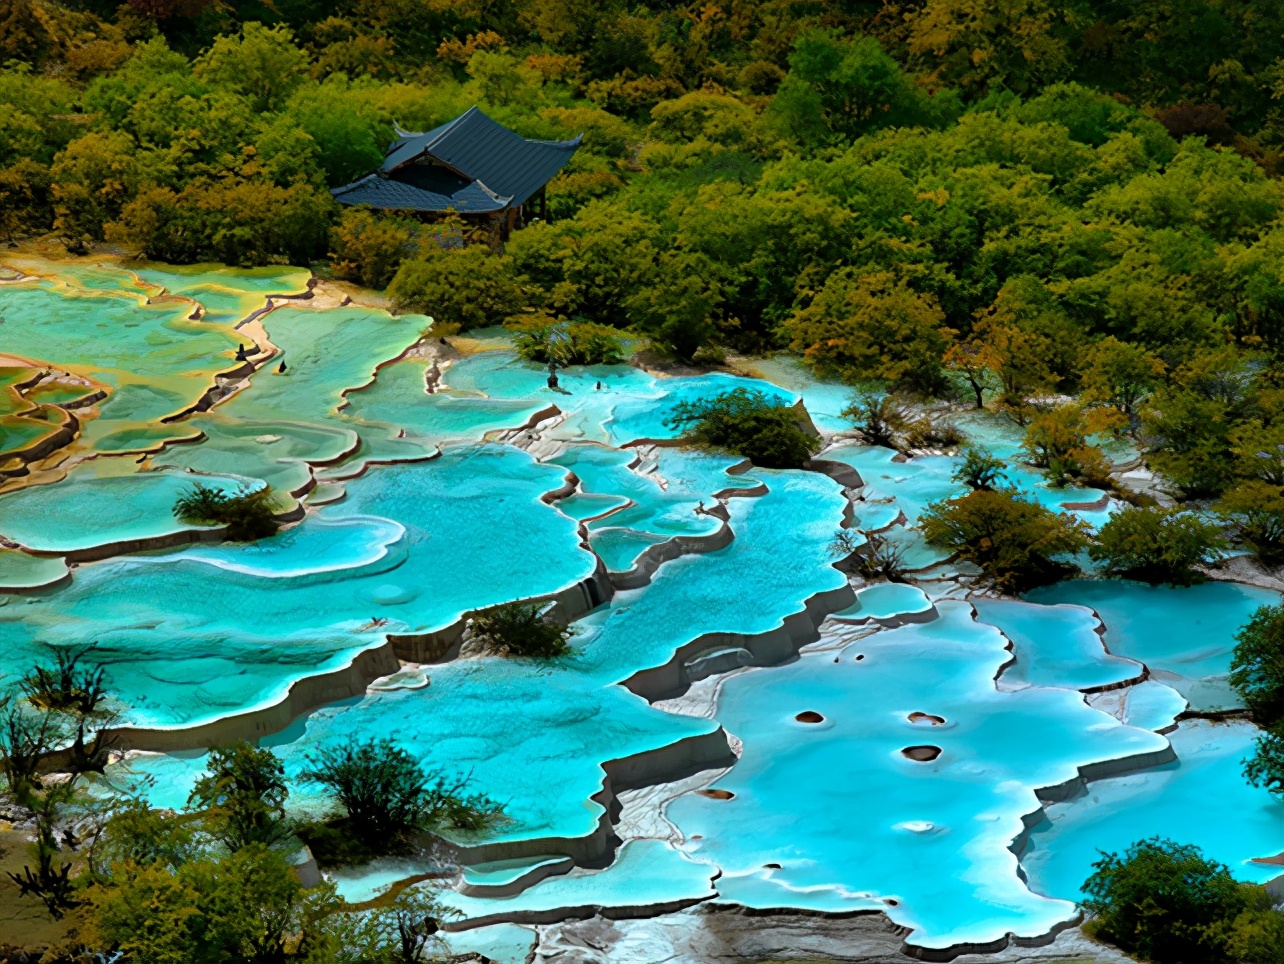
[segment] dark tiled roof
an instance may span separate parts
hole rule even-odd
[[[460,213],[488,213],[502,210],[511,204],[511,198],[498,196],[479,181],[466,181],[447,174],[450,183],[444,186],[455,188],[453,193],[444,193],[398,179],[387,178],[379,174],[371,174],[355,182],[332,190],[332,194],[340,203],[348,205],[368,205],[374,208],[389,210],[440,212],[452,209]]]
[[[482,182],[499,195],[511,196],[513,205],[522,204],[557,174],[579,146],[581,138],[560,142],[528,140],[493,121],[474,106],[453,121],[422,134],[400,132],[381,167],[384,172],[392,172],[425,154],[468,177]]]

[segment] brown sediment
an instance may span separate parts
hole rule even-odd
[[[906,757],[917,762],[930,762],[936,759],[940,756],[942,751],[940,747],[929,745],[916,745],[903,748],[900,752]]]
[[[817,711],[803,711],[795,715],[794,719],[798,722],[806,724],[817,724],[825,722],[825,717]]]
[[[1078,502],[1060,503],[1061,507],[1073,511],[1100,511],[1106,509],[1109,505],[1112,495],[1108,492],[1103,492],[1101,496],[1096,500],[1091,502]]]
[[[908,715],[908,720],[912,723],[926,722],[933,726],[943,725],[946,721],[943,717],[919,711],[915,711]]]
[[[735,795],[732,791],[718,788],[705,788],[694,791],[699,795],[712,799],[725,801],[734,799]]]

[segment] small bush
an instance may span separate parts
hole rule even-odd
[[[1000,591],[1014,593],[1061,578],[1075,569],[1074,565],[1056,558],[1074,553],[1086,547],[1088,541],[1084,525],[1077,520],[1054,512],[1013,492],[973,491],[966,496],[930,505],[920,519],[920,525],[928,544],[949,550],[981,569],[987,582]]]
[[[484,795],[467,793],[468,778],[453,778],[438,770],[426,770],[406,751],[387,739],[327,747],[307,757],[308,768],[302,772],[303,779],[328,787],[342,805],[352,830],[365,844],[388,852],[415,831],[447,828],[479,830],[501,815],[502,807]]]
[[[963,484],[973,491],[993,491],[997,489],[1006,469],[1006,464],[984,448],[967,446],[961,452],[963,460],[952,475],[952,480]]]
[[[368,843],[363,835],[356,832],[351,821],[342,818],[334,820],[321,820],[311,821],[298,825],[295,830],[296,835],[311,851],[319,866],[324,869],[362,865],[384,856],[406,850],[401,839],[380,841],[376,843]]]
[[[226,538],[235,541],[250,541],[274,535],[281,526],[275,515],[279,508],[271,487],[265,485],[255,489],[245,485],[230,493],[196,482],[192,487],[180,494],[173,508],[174,516],[188,525],[221,525],[227,527]]]
[[[903,581],[906,570],[904,563],[904,547],[875,532],[864,532],[848,529],[840,529],[829,546],[830,553],[836,557],[841,569],[853,572],[870,581],[882,579],[894,582]]]
[[[433,242],[425,246],[421,260],[410,260],[402,263],[387,288],[387,295],[398,309],[430,314],[436,321],[458,325],[463,330],[499,324],[522,308],[525,301],[525,294],[514,273],[510,257],[492,252],[479,244],[445,250]]]
[[[897,440],[908,424],[909,418],[905,406],[894,396],[872,392],[861,392],[854,396],[841,413],[842,417],[849,420],[866,444],[894,448],[898,447]]]
[[[1117,854],[1104,855],[1085,884],[1083,908],[1094,916],[1086,928],[1091,934],[1145,960],[1159,962],[1227,961],[1230,925],[1242,912],[1270,908],[1263,888],[1238,884],[1224,865],[1205,858],[1198,849],[1156,837],[1133,844],[1122,857]],[[1245,959],[1256,961],[1262,958],[1252,956]]]
[[[576,365],[616,364],[624,359],[624,345],[617,330],[608,326],[585,321],[571,322],[542,313],[511,319],[505,326],[514,332],[518,353],[529,360],[544,364],[551,360],[563,367]]]
[[[924,415],[907,422],[904,431],[904,444],[907,449],[949,449],[956,448],[964,442],[964,437],[960,430],[951,422]]]
[[[54,649],[55,662],[53,666],[35,665],[19,684],[25,696],[37,708],[59,712],[92,714],[106,698],[105,667],[101,664],[85,662],[85,658],[98,644],[93,644],[77,649]]]
[[[568,642],[572,631],[548,620],[541,613],[541,608],[532,604],[511,603],[488,610],[473,617],[472,636],[483,643],[488,651],[501,656],[520,658],[552,659],[567,655],[571,649]]]
[[[1099,448],[1089,443],[1088,436],[1111,428],[1116,424],[1101,410],[1085,411],[1078,406],[1066,405],[1033,415],[1027,426],[1024,449],[1031,464],[1046,469],[1049,481],[1058,486],[1074,482],[1105,488],[1110,487],[1111,465]]]
[[[710,399],[679,403],[665,422],[666,427],[685,428],[682,440],[699,447],[731,453],[749,459],[757,465],[770,468],[797,468],[819,448],[819,440],[805,432],[797,415],[790,406],[761,392],[739,388]]]
[[[1201,577],[1194,567],[1212,563],[1225,544],[1216,526],[1193,513],[1161,508],[1128,507],[1115,514],[1099,531],[1096,542],[1088,551],[1092,560],[1102,562],[1108,574],[1138,578],[1149,582],[1188,585]]]

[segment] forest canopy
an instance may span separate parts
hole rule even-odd
[[[76,252],[103,245],[169,262],[318,263],[329,257],[335,275],[392,288],[408,306],[450,295],[441,310],[464,328],[526,312],[631,330],[675,355],[794,348],[822,370],[921,394],[1008,398],[1086,391],[1095,404],[1115,405],[1144,432],[1195,447],[1186,464],[1230,453],[1237,424],[1272,424],[1257,392],[1232,401],[1201,398],[1185,374],[1225,349],[1244,359],[1268,356],[1284,345],[1280,157],[1284,134],[1284,34],[1260,27],[1278,14],[1269,0],[995,5],[963,0],[677,4],[551,0],[267,4],[179,0],[55,4],[52,0],[0,0],[0,238],[52,235]],[[515,233],[502,250],[468,244],[468,230],[338,207],[327,191],[375,168],[395,128],[426,130],[476,105],[523,136],[558,140],[584,134],[584,145],[549,187],[549,218]],[[1216,496],[1252,479],[1252,473],[1174,467],[1183,489]],[[1231,405],[1233,417],[1190,435],[1210,405]]]

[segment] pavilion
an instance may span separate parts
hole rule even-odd
[[[503,236],[535,217],[547,219],[545,185],[565,166],[581,143],[583,135],[561,142],[526,139],[494,121],[475,106],[457,118],[430,131],[420,133],[397,130],[398,138],[390,145],[379,170],[331,192],[340,204],[411,213],[424,219],[450,212],[488,224]]]

